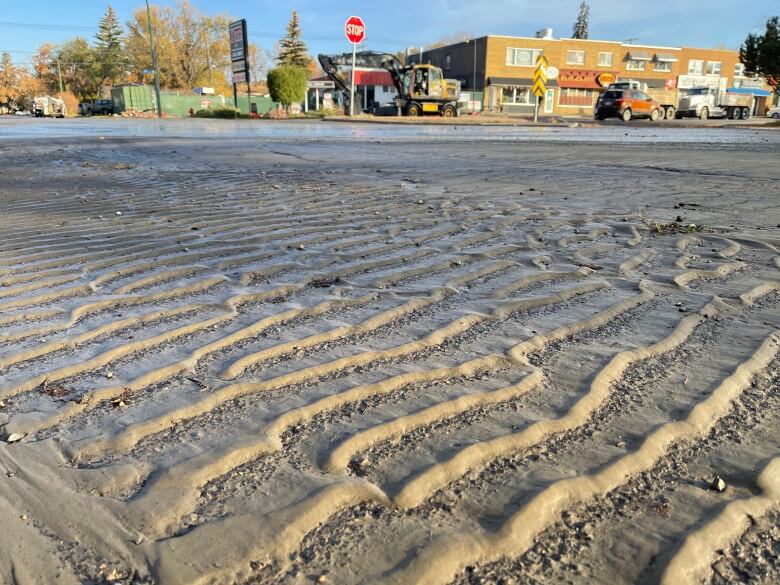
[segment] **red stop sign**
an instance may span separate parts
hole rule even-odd
[[[352,16],[346,21],[345,28],[345,33],[349,41],[354,44],[359,44],[365,39],[366,31],[364,23],[360,17]]]

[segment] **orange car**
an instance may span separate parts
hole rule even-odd
[[[600,121],[608,117],[618,117],[627,122],[633,118],[649,118],[653,121],[658,120],[661,114],[661,104],[639,90],[631,89],[609,89],[600,96],[595,107],[594,117]]]

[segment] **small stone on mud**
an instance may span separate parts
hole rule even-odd
[[[6,442],[10,444],[19,442],[20,441],[24,438],[25,434],[21,433],[14,433],[7,437]]]
[[[727,486],[724,480],[720,476],[716,476],[710,485],[710,488],[714,491],[721,492],[721,493],[725,491]]]
[[[122,215],[122,212],[121,211],[117,211],[116,210],[115,215],[120,216]]]
[[[106,378],[110,379],[113,378],[114,375],[113,372],[107,372],[106,374]]]
[[[299,244],[298,247],[299,250],[303,250],[305,249],[305,245],[303,244]]]

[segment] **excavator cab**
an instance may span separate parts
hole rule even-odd
[[[444,89],[441,69],[432,65],[424,64],[410,66],[404,70],[403,81],[404,93],[415,99],[431,97],[440,98],[444,96]]]

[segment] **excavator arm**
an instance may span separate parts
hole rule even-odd
[[[355,66],[374,69],[383,68],[390,73],[399,96],[403,94],[402,78],[403,74],[403,68],[399,60],[393,55],[371,51],[356,52],[355,59]],[[350,94],[350,80],[344,68],[352,66],[352,52],[338,55],[328,55],[320,54],[318,58],[323,70],[339,89],[347,94]]]

